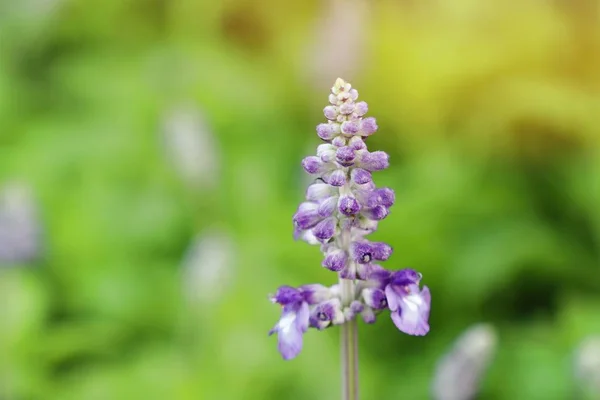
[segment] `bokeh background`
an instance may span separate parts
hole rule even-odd
[[[396,248],[386,267],[420,269],[433,295],[430,335],[420,339],[398,333],[386,314],[373,326],[360,324],[361,385],[364,399],[429,399],[437,364],[458,336],[471,325],[484,321],[495,329],[498,346],[477,398],[486,399],[574,399],[594,371],[582,373],[574,354],[582,342],[600,333],[600,4],[593,0],[506,0],[498,3],[475,0],[315,0],[307,2],[170,0],[4,0],[0,4],[0,399],[330,399],[339,397],[338,331],[308,332],[302,354],[290,363],[280,360],[274,337],[266,337],[280,311],[266,299],[280,284],[333,283],[336,276],[320,267],[319,249],[293,240],[291,218],[309,180],[299,164],[320,143],[313,128],[322,121],[329,89],[338,75],[353,83],[381,128],[369,141],[370,148],[389,152],[392,167],[376,175],[376,182],[396,189],[397,203],[372,239],[386,241]]]

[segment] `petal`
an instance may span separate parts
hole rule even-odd
[[[303,341],[302,332],[295,328],[296,327],[292,327],[284,332],[281,330],[279,330],[278,339],[278,349],[284,359],[287,360],[295,358],[299,354],[302,349]]]
[[[429,326],[427,322],[422,320],[418,315],[404,312],[400,309],[396,310],[398,311],[392,313],[391,316],[394,323],[399,330],[407,334],[417,336],[422,336],[426,335],[429,331]]]
[[[351,180],[357,184],[364,184],[368,183],[372,181],[372,176],[371,172],[361,168],[354,168],[351,173]]]
[[[362,290],[362,294],[365,304],[374,309],[383,309],[387,307],[386,294],[382,290],[374,288],[367,288]]]
[[[371,117],[362,120],[361,127],[361,134],[364,136],[368,136],[376,132],[378,128],[375,118]]]
[[[323,242],[327,241],[332,238],[335,234],[337,220],[333,217],[329,217],[318,223],[312,230],[312,232],[316,238]]]
[[[309,316],[310,316],[308,304],[306,302],[302,302],[302,303],[297,313],[296,320],[295,319],[296,328],[303,332],[303,333],[307,331],[308,327]]]
[[[422,292],[412,290],[410,294],[401,297],[399,304],[400,308],[392,314],[392,318],[398,329],[410,335],[422,336],[429,332],[429,326],[428,321],[430,305],[430,295],[429,290],[424,288]]]
[[[271,301],[277,303],[281,305],[287,305],[301,302],[303,298],[300,291],[298,289],[285,285],[280,287],[279,287],[275,295],[271,297]]]
[[[328,251],[325,258],[321,265],[330,270],[335,271],[341,271],[345,269],[347,262],[347,256],[346,252],[340,249],[335,248]]]
[[[371,208],[363,209],[361,212],[362,215],[369,219],[378,221],[383,219],[389,215],[389,210],[388,208],[381,205]]]
[[[324,140],[332,140],[336,135],[335,128],[334,130],[333,124],[322,123],[317,126],[316,130],[319,137]]]
[[[358,116],[362,116],[367,113],[368,109],[368,106],[366,102],[362,101],[361,102],[357,102],[355,105],[355,112]]]
[[[323,180],[332,186],[338,187],[343,186],[346,182],[346,172],[340,169],[338,169],[326,174],[323,176]]]
[[[318,205],[315,205],[311,207],[304,207],[300,206],[297,212],[294,214],[293,219],[294,226],[300,230],[310,229],[316,225],[322,218],[318,213]],[[306,202],[302,204],[307,204]]]
[[[319,207],[317,211],[320,217],[328,217],[332,215],[337,206],[338,200],[338,196],[332,196],[334,197],[330,197],[323,200],[319,203]]]
[[[376,171],[386,169],[389,165],[389,156],[385,152],[381,151],[376,151],[371,153],[364,151],[366,152],[361,153],[360,160],[358,166],[365,169],[369,171]]]
[[[385,292],[388,305],[389,309],[393,312],[399,309],[398,295],[395,293],[390,284],[385,287]]]
[[[337,162],[344,166],[349,166],[353,165],[355,157],[355,154],[354,149],[348,146],[346,146],[338,148],[335,154],[335,158]]]
[[[356,198],[349,196],[341,196],[338,203],[338,208],[341,213],[347,216],[355,215],[359,212],[361,207],[359,203]]]

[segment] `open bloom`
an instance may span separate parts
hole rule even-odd
[[[429,332],[429,318],[431,298],[429,288],[425,285],[422,290],[418,287],[422,275],[411,269],[405,269],[396,272],[392,275],[390,283],[386,286],[385,291],[388,306],[391,312],[392,319],[397,328],[403,332],[411,335],[422,336]]]
[[[303,341],[303,335],[308,328],[309,318],[309,308],[307,303],[299,290],[288,286],[281,286],[271,300],[273,302],[282,305],[282,313],[280,318],[276,325],[269,331],[269,336],[276,332],[278,335],[278,349],[284,359],[291,359],[297,356],[302,349]]]

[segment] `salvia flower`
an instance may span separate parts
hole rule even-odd
[[[369,151],[365,139],[379,130],[375,118],[365,116],[369,106],[363,101],[358,101],[358,92],[348,83],[338,77],[329,96],[329,103],[322,112],[327,121],[316,126],[316,134],[324,142],[317,147],[316,154],[305,157],[301,163],[304,170],[315,178],[305,191],[305,201],[300,204],[292,218],[295,238],[320,247],[323,256],[322,267],[337,273],[340,282],[330,287],[319,285],[307,285],[296,288],[283,285],[271,299],[282,306],[282,313],[279,321],[269,333],[278,333],[279,350],[285,360],[295,357],[302,348],[303,334],[311,327],[321,330],[352,321],[359,316],[367,323],[374,323],[378,314],[386,310],[391,311],[391,319],[399,330],[410,335],[421,336],[428,333],[431,296],[428,287],[419,285],[423,275],[411,269],[389,271],[374,263],[388,260],[394,251],[388,243],[371,241],[365,237],[377,230],[379,222],[389,216],[391,208],[395,201],[395,192],[390,188],[376,186],[372,173],[389,167],[389,155],[382,151]]]

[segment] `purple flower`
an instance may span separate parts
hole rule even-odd
[[[370,117],[363,120],[362,121],[361,128],[361,132],[364,136],[368,136],[371,135],[376,132],[378,128],[375,118],[371,117]]]
[[[385,292],[392,319],[397,328],[401,331],[410,335],[422,336],[428,333],[430,328],[428,323],[431,299],[430,292],[427,286],[424,286],[422,290],[419,287],[420,275],[413,270],[402,270],[394,274],[392,278],[392,282],[386,286]]]
[[[346,184],[346,172],[340,169],[331,172],[323,176],[323,180],[330,185],[336,187],[340,187]]]
[[[336,127],[331,123],[323,123],[318,125],[316,129],[317,133],[318,136],[322,139],[328,141],[333,139],[339,132],[336,131]]]
[[[353,136],[348,142],[348,146],[349,146],[354,150],[365,150],[367,147],[365,143],[361,137],[359,136]]]
[[[357,164],[360,167],[369,171],[376,171],[386,169],[389,165],[389,156],[385,152],[381,151],[377,151],[370,153],[365,151],[361,153],[359,161]]]
[[[340,249],[336,248],[332,248],[327,252],[323,261],[321,265],[330,270],[335,271],[341,271],[346,268],[347,263],[348,259],[346,252]]]
[[[316,305],[310,314],[309,321],[311,326],[321,330],[326,328],[332,324],[338,325],[344,323],[345,321],[344,315],[341,308],[341,303],[339,299],[335,298]]]
[[[383,309],[387,307],[387,301],[385,292],[383,290],[375,288],[367,288],[362,291],[362,295],[366,305],[374,309]]]
[[[356,198],[349,196],[343,196],[339,199],[338,206],[339,212],[347,216],[351,216],[356,214],[360,211],[361,207],[359,203]]]
[[[364,169],[360,168],[356,168],[352,170],[351,174],[351,178],[353,182],[360,185],[364,184],[369,183],[372,181],[372,176],[370,172]]]
[[[373,260],[386,261],[392,253],[392,248],[388,244],[381,242],[371,242],[364,240],[366,241],[361,241],[355,242],[351,245],[350,252],[351,257],[358,263],[363,264],[369,263]]]
[[[321,160],[320,157],[314,156],[310,156],[302,159],[302,165],[306,172],[310,174],[321,174],[325,172],[330,170],[334,166],[326,163]]]
[[[362,101],[355,104],[355,112],[359,117],[364,115],[366,114],[368,110],[368,106],[366,102]]]
[[[278,289],[276,294],[271,300],[283,306],[281,317],[275,326],[269,332],[269,336],[276,332],[278,335],[278,349],[284,359],[288,360],[297,356],[302,349],[303,339],[303,335],[308,328],[309,322],[309,308],[307,303],[303,300],[303,296],[299,290],[287,286],[283,286]]]
[[[376,207],[365,209],[362,210],[361,213],[368,218],[372,220],[379,220],[377,221],[384,219],[389,213],[389,209],[383,206],[376,206]]]
[[[318,223],[312,230],[315,237],[321,241],[324,242],[330,239],[334,236],[336,228],[337,220],[333,217],[329,217]]]
[[[341,133],[348,136],[357,134],[360,130],[360,125],[358,122],[354,121],[346,121],[341,124]]]
[[[298,228],[302,230],[309,229],[313,227],[320,221],[324,218],[318,214],[319,205],[315,203],[309,202],[305,202],[300,204],[296,213],[293,218],[294,225]]]
[[[336,120],[336,119],[338,115],[338,109],[334,106],[328,106],[324,108],[324,114],[327,119],[332,120]]]
[[[359,314],[366,323],[374,323],[378,314],[389,308],[393,322],[402,331],[412,335],[425,335],[429,330],[430,293],[427,287],[420,288],[421,275],[412,269],[405,269],[391,273],[373,262],[386,260],[392,255],[392,247],[386,243],[369,241],[365,238],[378,228],[379,221],[387,217],[395,201],[395,192],[389,188],[377,188],[371,173],[389,167],[389,155],[382,151],[368,151],[366,139],[379,128],[374,117],[364,117],[369,107],[364,101],[357,102],[358,92],[342,79],[337,79],[328,98],[330,104],[323,109],[327,121],[316,126],[316,133],[323,142],[317,148],[316,154],[302,159],[303,169],[317,179],[308,187],[305,194],[306,201],[301,203],[293,217],[295,238],[304,240],[312,245],[319,245],[323,256],[322,266],[337,273],[339,283],[330,287],[317,284],[305,285],[296,289],[283,285],[271,299],[282,306],[281,318],[269,334],[278,333],[278,348],[284,359],[294,358],[301,351],[304,332],[310,327],[320,330],[354,320]]]
[[[338,201],[338,197],[330,197],[321,201],[318,206],[317,213],[320,216],[324,218],[327,217],[331,216],[334,212],[337,206]]]
[[[343,166],[349,166],[353,165],[355,157],[355,151],[351,147],[345,146],[337,149],[336,156],[336,161],[342,165]]]

